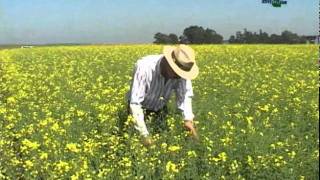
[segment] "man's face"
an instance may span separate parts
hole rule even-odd
[[[164,58],[163,57],[162,62],[161,71],[163,76],[166,78],[171,79],[180,79],[181,77],[175,73],[168,63],[166,59]]]

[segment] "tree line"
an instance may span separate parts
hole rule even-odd
[[[154,35],[155,40],[154,43],[159,44],[175,44],[179,43],[188,44],[218,44],[223,42],[223,37],[214,30],[208,28],[204,29],[203,27],[199,26],[191,26],[186,28],[185,28],[182,35],[178,37],[177,35],[172,33],[168,35],[159,32]]]
[[[274,34],[269,35],[269,34],[261,30],[257,33],[258,32],[252,32],[245,29],[242,31],[237,31],[235,35],[231,35],[227,41],[223,41],[223,36],[219,34],[214,30],[209,28],[204,28],[201,26],[190,26],[185,28],[182,35],[178,36],[172,33],[166,34],[159,32],[154,35],[154,44],[176,44],[180,43],[187,44],[221,44],[225,42],[232,44],[257,44],[261,43],[266,44],[288,44],[307,43],[309,37],[305,36],[300,36],[297,34],[287,30],[283,31],[280,35]]]

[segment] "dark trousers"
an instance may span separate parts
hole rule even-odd
[[[160,133],[160,132],[168,130],[167,121],[166,122],[166,117],[168,113],[168,109],[166,105],[163,108],[157,111],[149,110],[142,107],[143,109],[144,115],[144,119],[147,124],[148,120],[150,124],[150,128],[147,129],[149,130],[154,130],[155,133]],[[127,107],[127,116],[131,114],[130,107],[130,102],[128,102]]]

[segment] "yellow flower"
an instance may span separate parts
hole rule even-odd
[[[176,146],[172,145],[174,146],[170,146],[169,145],[168,150],[172,152],[179,151],[181,148],[178,146]]]
[[[249,116],[251,117],[246,117],[246,118],[248,125],[252,125],[252,123],[253,117]]]
[[[70,143],[66,145],[66,149],[72,152],[75,152],[76,153],[80,151],[77,147],[77,144],[75,143]]]
[[[271,144],[270,146],[274,149],[276,148],[275,144]]]
[[[221,161],[220,160],[220,159],[215,157],[211,157],[213,158],[209,159],[215,162]]]
[[[233,160],[232,164],[231,162],[231,168],[230,166],[231,173],[234,173],[232,174],[236,173],[239,167],[239,165],[237,161],[238,160]]]
[[[247,157],[247,162],[249,165],[250,166],[254,168],[255,168],[255,165],[253,160],[251,156],[249,154]]]
[[[16,99],[14,97],[10,97],[8,98],[7,99],[7,103],[12,104],[16,103]]]
[[[77,110],[76,112],[78,117],[79,116],[80,118],[80,116],[84,116],[86,113],[85,112],[81,110]]]
[[[27,150],[34,150],[39,148],[40,144],[36,142],[31,142],[30,140],[26,139],[25,138],[22,142],[22,146],[21,149],[22,151]]]
[[[57,162],[55,166],[56,168],[59,172],[66,172],[70,170],[71,169],[68,163],[60,160],[58,163]]]
[[[28,169],[32,168],[33,166],[33,162],[29,160],[28,159],[25,163],[25,167]]]
[[[279,112],[278,111],[277,107],[276,109],[275,107],[272,112],[275,113]]]
[[[44,152],[43,151],[40,155],[40,159],[42,160],[46,160],[48,158],[48,154]]]
[[[21,161],[19,161],[16,157],[12,159],[11,158],[11,163],[14,163],[12,164],[16,166],[21,163]],[[0,177],[0,179],[1,179],[1,178]]]
[[[314,159],[315,158],[319,158],[319,150],[315,150],[313,154]]]
[[[166,165],[166,171],[168,172],[172,172],[176,173],[180,171],[176,168],[178,167],[173,163],[174,162],[168,161]]]
[[[54,123],[51,128],[53,131],[58,131],[59,130],[59,126],[58,123]]]
[[[78,180],[79,179],[79,175],[77,174],[71,176],[71,180]]]
[[[2,107],[0,107],[0,114],[3,114],[7,111],[6,108]]]
[[[162,143],[161,146],[161,147],[165,149],[167,146],[167,144],[166,143]]]
[[[97,145],[93,140],[89,140],[88,142],[84,142],[83,148],[84,146],[84,152],[88,153],[92,155],[93,155],[93,152],[95,148]]]
[[[129,158],[125,157],[123,158],[122,159],[121,164],[122,164],[126,167],[131,167],[132,163]]]
[[[224,152],[220,153],[219,152],[218,156],[224,163],[227,159],[227,154]]]
[[[284,144],[284,143],[280,141],[276,143],[278,144],[277,145],[281,146],[281,148]]]
[[[191,157],[196,157],[197,155],[195,151],[189,151],[188,150],[187,155]]]
[[[266,112],[270,111],[269,110],[269,106],[271,105],[268,104],[266,105],[262,106],[264,107],[259,107],[260,110]]]
[[[232,143],[232,139],[228,137],[220,139],[221,143],[222,141],[225,146]]]
[[[295,151],[290,152],[288,153],[289,157],[293,159],[294,158],[296,154]]]

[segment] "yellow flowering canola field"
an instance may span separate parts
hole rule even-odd
[[[133,128],[130,117],[120,129],[121,120],[126,120],[126,105],[124,97],[129,88],[133,67],[136,60],[145,55],[161,53],[162,45],[112,45],[108,46],[73,46],[41,47],[29,49],[0,50],[0,179],[168,179],[319,179],[318,90],[318,81],[317,46],[313,45],[198,45],[192,46],[196,51],[200,74],[193,82],[194,93],[193,106],[195,121],[200,137],[200,142],[194,142],[183,129],[180,112],[176,110],[173,97],[169,104],[168,129],[160,133],[155,130],[157,126],[151,119],[145,120],[155,142],[150,148],[145,148],[140,142],[139,137]]]

